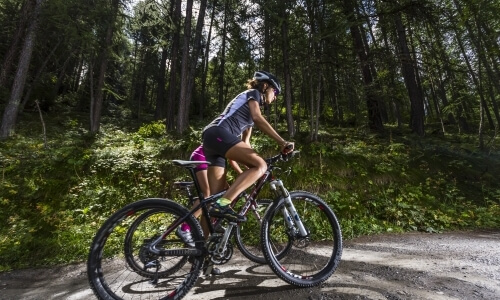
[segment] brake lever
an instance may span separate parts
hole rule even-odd
[[[281,159],[286,161],[287,160],[286,156],[287,156],[291,153],[289,152],[281,152]],[[283,150],[284,150],[284,151],[293,149],[293,145],[294,144],[290,143],[286,145]]]
[[[286,154],[282,153],[282,159],[283,161],[287,161],[291,158],[295,156],[297,154],[301,152],[297,150],[295,150],[291,152]]]

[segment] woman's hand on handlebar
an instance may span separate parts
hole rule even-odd
[[[293,151],[294,149],[294,142],[291,142],[285,141],[281,146],[280,152],[283,154],[287,154]]]

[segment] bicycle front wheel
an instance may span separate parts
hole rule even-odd
[[[186,220],[191,229],[192,238],[195,242],[195,247],[188,248],[181,239],[175,235],[176,228],[170,231],[169,227],[178,219],[189,214],[188,210],[179,204],[167,199],[146,199],[129,204],[112,215],[102,226],[97,233],[92,243],[87,263],[87,272],[90,285],[98,299],[122,299],[126,300],[143,299],[180,299],[187,294],[198,278],[203,265],[203,250],[204,238],[198,221],[191,215]],[[150,246],[161,237],[161,241],[154,247]]]
[[[306,235],[301,234],[296,226],[289,227],[289,215],[285,214],[287,208],[283,198],[273,205],[264,216],[261,232],[261,238],[264,256],[275,274],[289,284],[301,287],[310,287],[319,285],[330,277],[336,269],[340,261],[342,252],[342,239],[340,226],[334,213],[322,199],[311,193],[300,191],[290,193],[291,200],[306,231]],[[288,254],[282,257],[277,256],[292,239],[293,245]]]

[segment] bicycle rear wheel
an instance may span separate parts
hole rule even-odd
[[[275,274],[289,284],[301,287],[309,287],[316,286],[328,279],[336,269],[340,261],[342,252],[342,240],[340,226],[334,213],[322,199],[315,195],[307,192],[299,191],[289,193],[294,206],[307,232],[307,236],[301,236],[297,229],[289,229],[283,213],[285,205],[283,198],[274,204],[264,217],[261,232],[261,237],[264,256]],[[293,240],[293,247],[286,256],[277,257],[276,253],[280,253],[282,248],[286,247],[289,240]]]
[[[178,218],[188,215],[189,211],[182,206],[172,201],[164,199],[146,199],[129,204],[115,213],[104,223],[95,236],[91,246],[87,264],[87,272],[90,285],[98,299],[181,299],[195,283],[203,266],[203,250],[204,240],[200,225],[192,215],[185,220],[191,228],[191,233],[195,243],[195,248],[187,248],[184,244],[175,234],[175,228],[167,235],[163,237],[156,247],[160,251],[155,253],[151,250],[150,246],[153,241],[163,236],[169,226]]]

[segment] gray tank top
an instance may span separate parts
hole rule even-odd
[[[254,125],[250,112],[248,101],[257,101],[262,106],[261,93],[255,89],[250,89],[243,92],[236,96],[226,107],[222,114],[205,127],[204,130],[214,126],[219,126],[224,128],[236,136],[241,135],[244,130]]]

